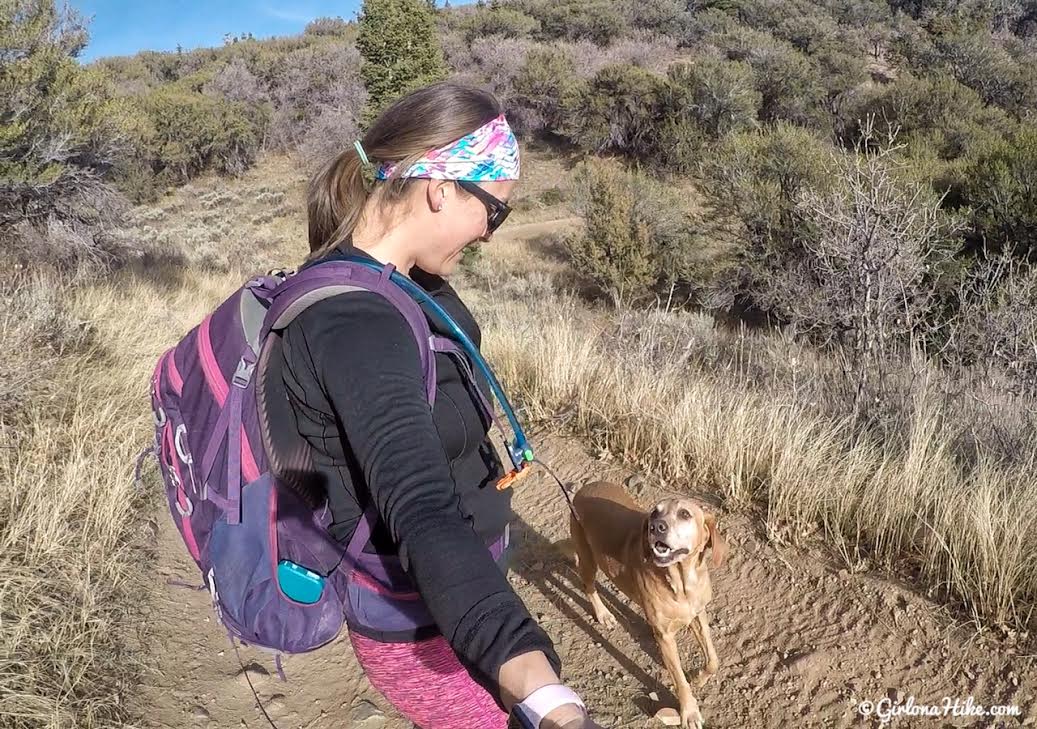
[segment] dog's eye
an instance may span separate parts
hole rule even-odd
[[[692,518],[690,512],[686,509],[681,508],[678,512],[678,518],[685,520]]]

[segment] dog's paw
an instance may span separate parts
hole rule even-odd
[[[603,625],[607,628],[612,628],[617,626],[618,622],[614,615],[609,610],[603,606],[595,609],[595,619],[598,623]]]
[[[682,725],[680,726],[693,729],[704,729],[704,719],[700,711],[696,709],[695,711],[682,718]]]
[[[690,701],[682,702],[681,709],[681,727],[690,727],[694,729],[703,729],[704,725],[704,719],[699,709],[697,701],[692,697]]]

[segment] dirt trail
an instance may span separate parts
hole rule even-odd
[[[577,216],[560,218],[549,220],[523,223],[509,227],[505,226],[494,234],[495,238],[504,240],[513,239],[521,239],[526,240],[546,235],[572,230],[582,223],[582,218]]]
[[[1022,716],[1006,719],[900,717],[893,726],[1017,726],[1037,724],[1037,673],[1032,650],[975,634],[945,618],[945,612],[911,590],[875,578],[846,574],[816,553],[772,547],[745,516],[721,514],[721,528],[731,546],[729,563],[713,573],[715,598],[710,614],[721,665],[718,676],[696,693],[708,727],[851,726],[878,726],[853,711],[857,701],[914,697],[915,704],[942,705],[943,696],[984,705],[1018,705]],[[641,615],[606,582],[601,592],[620,622],[616,629],[602,630],[591,620],[570,559],[552,544],[566,537],[566,508],[556,486],[539,470],[522,483],[515,495],[517,545],[512,583],[554,639],[564,661],[567,680],[584,696],[603,725],[611,727],[662,726],[650,717],[663,705],[676,705],[654,644]],[[207,594],[165,584],[167,579],[197,581],[196,573],[167,514],[158,514],[159,567],[150,622],[157,630],[150,647],[153,669],[142,690],[144,727],[270,727],[260,713],[233,649],[213,616]],[[248,647],[240,655],[265,708],[280,729],[401,729],[409,725],[393,713],[362,676],[343,633],[337,641],[312,654],[285,657],[286,683],[277,679],[270,656]],[[624,480],[630,472],[592,456],[575,440],[537,433],[538,452],[564,480],[581,484],[587,477]],[[691,673],[702,661],[689,633],[681,641],[685,669]],[[631,489],[645,505],[669,492],[639,484]],[[691,494],[709,505],[708,494]]]

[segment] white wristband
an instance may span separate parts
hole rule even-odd
[[[524,729],[539,729],[543,718],[562,705],[571,704],[576,704],[585,710],[585,705],[576,693],[562,684],[549,684],[535,690],[523,700],[513,706],[512,712],[519,720]]]

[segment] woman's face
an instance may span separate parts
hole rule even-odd
[[[434,180],[429,183],[423,206],[428,212],[428,235],[420,242],[415,260],[417,266],[426,272],[446,277],[454,271],[461,259],[463,250],[470,245],[489,239],[488,222],[489,209],[481,200],[465,191],[453,182]],[[480,187],[507,204],[516,185],[516,181],[490,181],[478,183]]]

